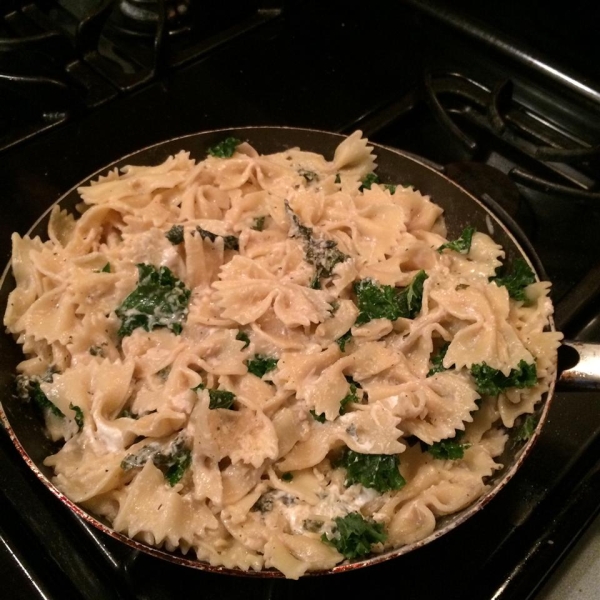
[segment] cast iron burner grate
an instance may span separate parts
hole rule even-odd
[[[235,0],[225,3],[195,3],[185,0],[48,0],[43,2],[23,3],[0,15],[0,137],[0,151],[50,129],[114,99],[118,94],[131,91],[186,63],[199,58],[279,16],[282,10],[282,3],[262,3],[258,0]]]

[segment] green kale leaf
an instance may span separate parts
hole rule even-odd
[[[115,311],[121,321],[121,325],[118,331],[118,336],[122,338],[129,335],[137,328],[141,327],[147,331],[151,331],[157,328],[167,328],[176,334],[180,334],[188,313],[188,308],[191,292],[168,268],[163,266],[158,269],[151,264],[138,264],[139,277],[138,286],[123,302]]]
[[[233,235],[225,235],[225,236],[213,233],[198,226],[196,229],[202,238],[203,239],[207,239],[214,243],[217,238],[221,237],[224,242],[224,249],[229,250],[239,250],[239,241],[237,237]]]
[[[325,423],[326,420],[326,416],[324,412],[320,414],[317,414],[315,410],[311,409],[309,412],[315,420],[319,422],[320,423]]]
[[[458,460],[464,458],[464,450],[470,447],[470,444],[463,444],[460,441],[464,433],[463,431],[457,431],[454,437],[439,441],[427,447],[427,450],[434,458],[442,460]]]
[[[217,144],[213,146],[208,149],[208,154],[215,157],[224,158],[228,158],[232,157],[238,145],[242,143],[239,139],[232,137],[228,137]]]
[[[336,340],[335,340],[339,347],[342,352],[345,352],[345,348],[347,343],[351,340],[352,336],[350,329],[349,331]]]
[[[374,173],[368,173],[361,181],[361,186],[359,187],[359,191],[363,191],[366,189],[370,190],[373,183],[379,183],[379,176]]]
[[[236,399],[236,395],[232,392],[224,390],[215,390],[212,389],[208,390],[209,396],[209,409],[213,410],[219,408],[224,409],[228,409],[232,410],[232,407]]]
[[[475,380],[478,393],[483,396],[497,396],[505,390],[511,388],[521,388],[533,387],[537,382],[537,371],[535,363],[529,364],[522,360],[518,364],[518,369],[512,369],[509,375],[505,376],[501,371],[492,368],[484,362],[479,364],[473,364],[471,368],[471,373]]]
[[[129,418],[137,420],[141,416],[137,414],[132,412],[130,408],[125,408],[121,410],[121,411],[117,416],[117,418]]]
[[[70,402],[69,407],[69,408],[74,411],[75,414],[74,419],[78,427],[78,431],[82,431],[84,423],[84,415],[82,409],[78,406],[74,405]]]
[[[165,236],[171,244],[176,245],[181,244],[184,240],[184,227],[180,225],[173,225],[168,232],[165,233]]]
[[[468,254],[470,250],[472,242],[472,238],[477,229],[469,226],[464,229],[458,239],[443,244],[436,250],[440,253],[442,253],[444,249],[452,250],[462,254]]]
[[[305,519],[303,522],[303,528],[308,531],[316,533],[316,532],[320,531],[324,524],[324,522],[320,520],[312,519]]]
[[[191,464],[192,460],[190,450],[186,445],[184,440],[180,438],[176,438],[164,451],[162,445],[157,442],[152,442],[146,445],[136,453],[127,455],[123,460],[120,465],[123,470],[142,467],[148,460],[152,460],[155,466],[160,469],[170,486],[173,486],[180,481],[184,474]]]
[[[337,247],[337,243],[332,240],[320,239],[315,236],[312,228],[303,225],[298,217],[291,209],[286,200],[285,207],[287,212],[292,222],[292,226],[290,229],[290,237],[302,239],[305,253],[306,261],[315,267],[315,274],[311,283],[312,289],[320,289],[321,283],[321,279],[331,276],[335,265],[348,259],[348,256],[341,252]]]
[[[432,368],[428,371],[427,378],[437,373],[447,370],[443,365],[443,361],[448,350],[450,343],[446,342],[440,349],[436,355],[432,356],[431,360]]]
[[[65,417],[64,413],[53,403],[50,401],[40,387],[40,382],[52,382],[54,371],[50,369],[42,376],[34,376],[18,375],[15,379],[16,392],[18,397],[22,400],[27,401],[32,401],[37,407],[43,411],[47,410],[58,417]]]
[[[247,333],[243,331],[239,331],[237,334],[235,339],[239,341],[243,341],[245,345],[241,348],[243,349],[247,348],[250,344],[250,339]]]
[[[361,454],[347,448],[336,466],[340,466],[346,468],[346,476],[345,485],[349,486],[357,483],[376,490],[381,493],[391,490],[401,489],[406,483],[399,470],[399,455],[373,454]]]
[[[383,524],[377,523],[364,519],[361,514],[357,512],[353,512],[343,517],[336,517],[334,520],[336,525],[333,536],[330,538],[325,534],[321,535],[321,540],[325,543],[334,546],[345,558],[352,559],[362,557],[368,555],[371,551],[372,545],[383,542],[387,539]]]
[[[53,414],[58,417],[65,417],[64,413],[52,402],[50,401],[42,390],[39,381],[33,381],[31,384],[31,399],[39,408],[45,410],[49,410]]]
[[[364,279],[354,284],[354,290],[357,296],[358,306],[360,312],[356,321],[357,326],[378,318],[385,318],[393,321],[401,317],[414,319],[421,309],[424,282],[428,276],[422,269],[416,275],[410,285],[399,291],[391,285],[378,285],[373,279]]]
[[[358,403],[360,400],[357,394],[357,386],[351,382],[350,387],[348,394],[340,401],[340,407],[339,414],[341,415],[345,414],[347,410],[350,403]]]
[[[259,354],[257,354],[246,362],[249,372],[260,378],[261,378],[267,373],[273,370],[277,367],[278,362],[277,358]]]
[[[391,195],[394,195],[397,188],[397,185],[391,184],[384,184],[384,188],[389,191]]]
[[[263,231],[265,226],[266,216],[265,215],[254,218],[253,223],[251,227],[251,229],[258,231]]]
[[[225,390],[220,390],[208,389],[209,399],[209,409],[213,410],[218,408],[234,410],[232,407],[236,399],[236,395],[232,392]],[[205,390],[207,388],[202,382],[191,390],[197,392],[201,390]]]
[[[421,269],[415,276],[410,284],[398,293],[398,299],[401,312],[400,316],[405,318],[414,319],[420,311],[422,306],[423,286],[424,282],[428,277],[425,271]]]
[[[536,279],[534,273],[524,259],[518,258],[514,261],[512,271],[503,277],[494,277],[490,279],[499,286],[503,286],[507,288],[510,297],[519,301],[526,301],[525,288],[529,285],[535,283]]]
[[[106,263],[106,264],[100,271],[100,272],[105,273],[109,273],[111,272],[111,268],[110,263]]]
[[[526,441],[530,439],[534,432],[538,424],[538,420],[535,416],[530,414],[526,416],[523,420],[516,433],[515,438],[516,441]]]
[[[172,451],[166,454],[159,452],[153,457],[154,464],[163,471],[165,478],[171,487],[177,484],[182,478],[186,471],[192,463],[191,450],[183,445],[183,443],[179,443],[179,445],[175,445]]]
[[[282,481],[289,482],[291,482],[293,479],[293,474],[290,472],[284,472],[281,477]]]
[[[384,318],[392,321],[398,319],[401,315],[396,290],[393,286],[385,285],[378,285],[373,279],[364,279],[354,283],[354,290],[357,298],[358,307],[360,311],[355,323],[359,325],[369,322],[373,319]]]

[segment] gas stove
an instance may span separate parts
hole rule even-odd
[[[347,132],[360,128],[371,140],[413,153],[459,183],[496,211],[530,252],[536,253],[553,287],[557,326],[571,339],[600,342],[600,257],[597,234],[600,224],[600,50],[596,41],[600,12],[595,3],[579,0],[559,9],[537,0],[508,1],[497,7],[473,1],[412,0],[362,3],[271,0],[218,3],[159,0],[7,0],[0,13],[0,180],[2,184],[1,257],[9,261],[11,231],[25,232],[48,206],[85,177],[129,152],[166,139],[202,130],[250,125],[284,125]],[[181,568],[127,548],[81,522],[50,494],[27,468],[4,432],[0,430],[0,570],[12,598],[163,599],[200,591],[203,598],[280,598],[342,596],[368,585],[382,595],[426,599],[531,599],[599,510],[600,392],[557,392],[539,442],[517,475],[485,509],[451,533],[413,553],[364,570],[327,577],[308,577],[298,582],[230,577]]]

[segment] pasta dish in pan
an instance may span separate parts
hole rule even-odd
[[[504,250],[488,235],[467,226],[457,238],[448,241],[441,208],[413,188],[377,181],[374,151],[358,131],[339,145],[332,159],[298,149],[262,156],[247,143],[228,137],[198,163],[183,151],[157,166],[128,166],[79,189],[83,201],[78,219],[55,206],[49,219],[48,240],[13,235],[12,267],[16,283],[3,320],[26,354],[17,377],[18,394],[40,406],[51,439],[65,443],[44,462],[54,470],[53,483],[74,502],[109,521],[116,531],[158,547],[195,554],[202,562],[245,570],[276,568],[290,578],[424,539],[434,531],[437,518],[462,510],[486,492],[486,480],[498,469],[510,427],[532,427],[530,415],[553,379],[560,334],[546,330],[552,310],[548,283],[538,282],[524,260],[502,273]]]

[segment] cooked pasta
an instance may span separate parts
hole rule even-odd
[[[198,163],[183,151],[157,166],[128,166],[79,189],[83,202],[79,219],[55,207],[50,215],[47,241],[13,234],[12,268],[16,282],[3,321],[27,356],[18,367],[18,392],[40,404],[50,437],[65,444],[44,462],[54,470],[54,484],[74,501],[113,524],[114,530],[152,545],[197,556],[200,561],[245,570],[278,569],[290,578],[424,539],[434,531],[437,518],[462,510],[486,492],[507,440],[507,430],[533,412],[552,381],[560,335],[548,329],[552,308],[548,283],[536,282],[523,262],[524,278],[515,290],[513,278],[495,276],[505,253],[487,234],[467,228],[458,240],[448,242],[441,208],[414,188],[377,183],[372,149],[358,131],[340,143],[332,159],[298,149],[262,156],[248,144],[230,138]]]

